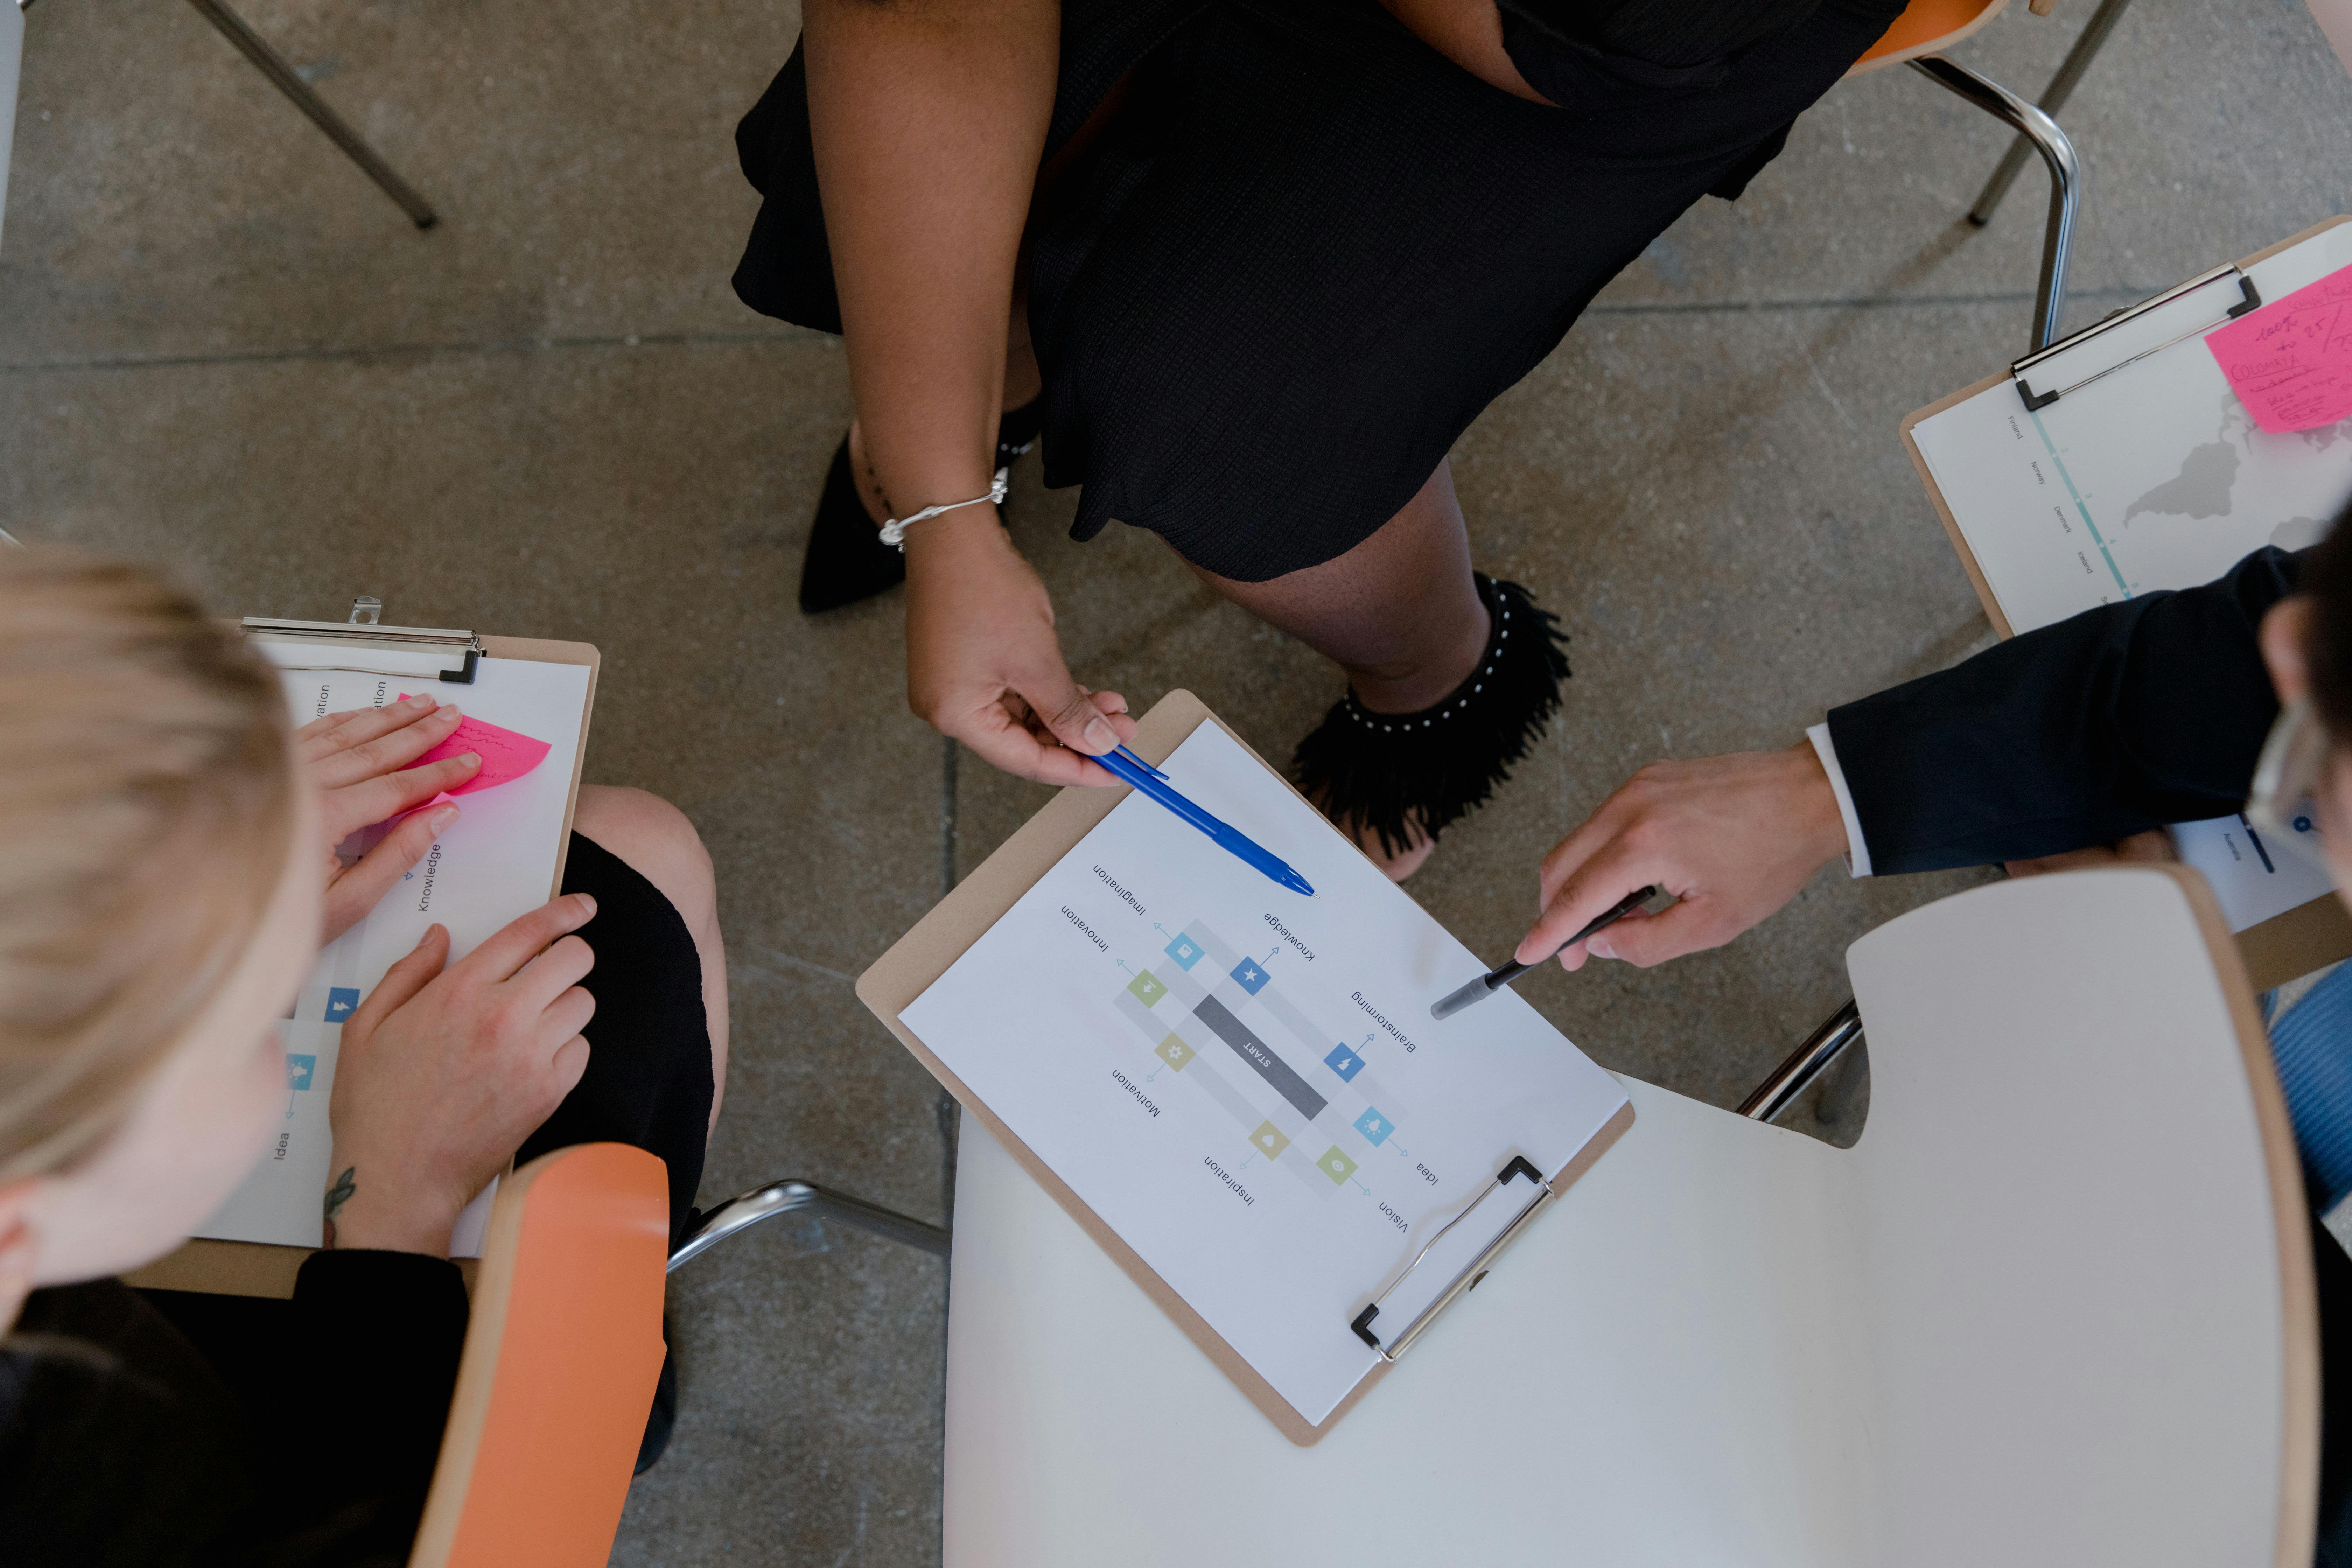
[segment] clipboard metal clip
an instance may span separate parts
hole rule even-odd
[[[279,669],[348,669],[472,685],[485,647],[478,634],[469,629],[395,626],[376,624],[382,604],[364,597],[354,603],[352,621],[337,623],[245,616],[240,626],[247,640],[262,645],[264,655]]]
[[[2130,307],[2121,309],[2088,327],[2012,363],[2012,378],[2028,412],[2036,411],[2161,351],[2221,326],[2260,307],[2263,301],[2253,282],[2235,264],[2225,264]],[[2064,383],[2038,393],[2026,378],[2039,368],[2044,380]],[[2084,353],[2096,345],[2113,350],[2106,353]]]
[[[1396,1363],[1444,1309],[1484,1279],[1495,1258],[1510,1243],[1545,1200],[1554,1195],[1550,1184],[1524,1155],[1515,1155],[1476,1198],[1441,1226],[1412,1261],[1349,1324],[1353,1332],[1389,1363]],[[1371,1327],[1384,1302],[1412,1276],[1448,1233],[1479,1209],[1486,1201],[1522,1175],[1533,1185],[1533,1194],[1502,1230],[1464,1267],[1429,1303],[1385,1344]]]

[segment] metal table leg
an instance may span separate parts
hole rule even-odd
[[[2062,108],[2116,25],[2130,0],[2102,0],[2036,105],[2053,117]],[[1971,222],[1980,226],[1986,225],[2032,152],[2031,141],[2021,135],[2008,150],[1969,215]]]
[[[436,224],[438,216],[424,197],[400,177],[273,47],[220,0],[189,0],[192,5],[225,36],[380,186],[422,230]]]
[[[2051,115],[1970,69],[1939,55],[1909,60],[1911,68],[2006,122],[2032,142],[2042,156],[2051,175],[2051,197],[2030,348],[2037,351],[2055,340],[2063,312],[2067,266],[2081,196],[2081,167],[2071,142]]]

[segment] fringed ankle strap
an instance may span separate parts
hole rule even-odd
[[[1344,828],[1371,827],[1389,854],[1412,847],[1411,816],[1431,839],[1490,796],[1535,742],[1560,705],[1560,684],[1570,673],[1565,650],[1568,639],[1553,615],[1536,606],[1524,586],[1478,574],[1474,579],[1492,618],[1489,638],[1474,672],[1441,702],[1411,713],[1381,713],[1364,708],[1351,690],[1297,746],[1292,767],[1298,787]]]

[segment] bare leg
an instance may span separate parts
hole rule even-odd
[[[729,1037],[729,1016],[724,949],[719,925],[714,873],[709,857],[690,821],[675,805],[646,791],[622,787],[584,785],[579,790],[573,828],[645,876],[677,909],[692,937],[699,959],[710,1048],[713,1093],[709,1125],[714,1129],[725,1089]]]
[[[1196,574],[1233,602],[1331,658],[1343,668],[1360,704],[1378,712],[1408,712],[1437,703],[1476,668],[1489,634],[1489,616],[1474,586],[1466,530],[1452,484],[1449,463],[1441,463],[1419,493],[1370,538],[1332,561],[1262,583],[1238,582],[1194,568]],[[1433,846],[1424,837],[1401,856],[1386,856],[1374,837],[1359,837],[1366,852],[1399,880],[1419,867]]]

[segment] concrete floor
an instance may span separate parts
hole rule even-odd
[[[797,13],[699,1],[555,12],[454,0],[256,0],[246,11],[443,209],[443,226],[420,236],[189,8],[125,0],[47,0],[32,10],[0,278],[0,522],[16,532],[171,561],[226,609],[337,617],[354,592],[382,595],[394,619],[597,642],[606,658],[587,776],[656,789],[691,814],[718,860],[733,977],[735,1063],[704,1198],[799,1173],[941,1218],[950,1147],[933,1084],[854,1000],[850,980],[1037,805],[1044,793],[952,756],[902,705],[898,597],[810,623],[791,608],[807,513],[850,407],[838,344],[750,314],[726,286],[755,202],[733,167],[730,130],[792,47]],[[1610,289],[1566,344],[1467,433],[1454,463],[1481,564],[1529,584],[1571,630],[1576,674],[1564,720],[1500,801],[1453,834],[1412,891],[1476,951],[1505,952],[1530,910],[1535,859],[1643,761],[1790,742],[1830,704],[1944,664],[1988,633],[1895,437],[1901,415],[1990,371],[2024,346],[2043,189],[2032,172],[1988,231],[1959,221],[2005,136],[1921,78],[1898,69],[1841,86],[1738,204],[1702,203]],[[692,1267],[673,1291],[687,1383],[670,1456],[633,1490],[615,1561],[910,1564],[938,1558],[944,1269],[936,1261],[786,1220]],[[2074,323],[2352,206],[2352,88],[2296,0],[2140,0],[2065,115],[2088,170]],[[1727,1105],[1846,994],[1841,952],[1864,930],[1972,878],[1853,883],[1833,869],[1762,931],[1659,972],[1537,975],[1524,993],[1603,1064]],[[1319,659],[1212,598],[1152,540],[1120,529],[1083,549],[1063,539],[1073,497],[1041,492],[1031,458],[1016,475],[1011,524],[1054,590],[1073,668],[1145,704],[1177,684],[1197,691],[1268,753],[1284,754],[1339,690]],[[2091,6],[2070,0],[2048,21],[2014,6],[1959,55],[2029,93],[2048,78]],[[1811,1125],[1850,1142],[1867,1097],[1850,1074]]]

